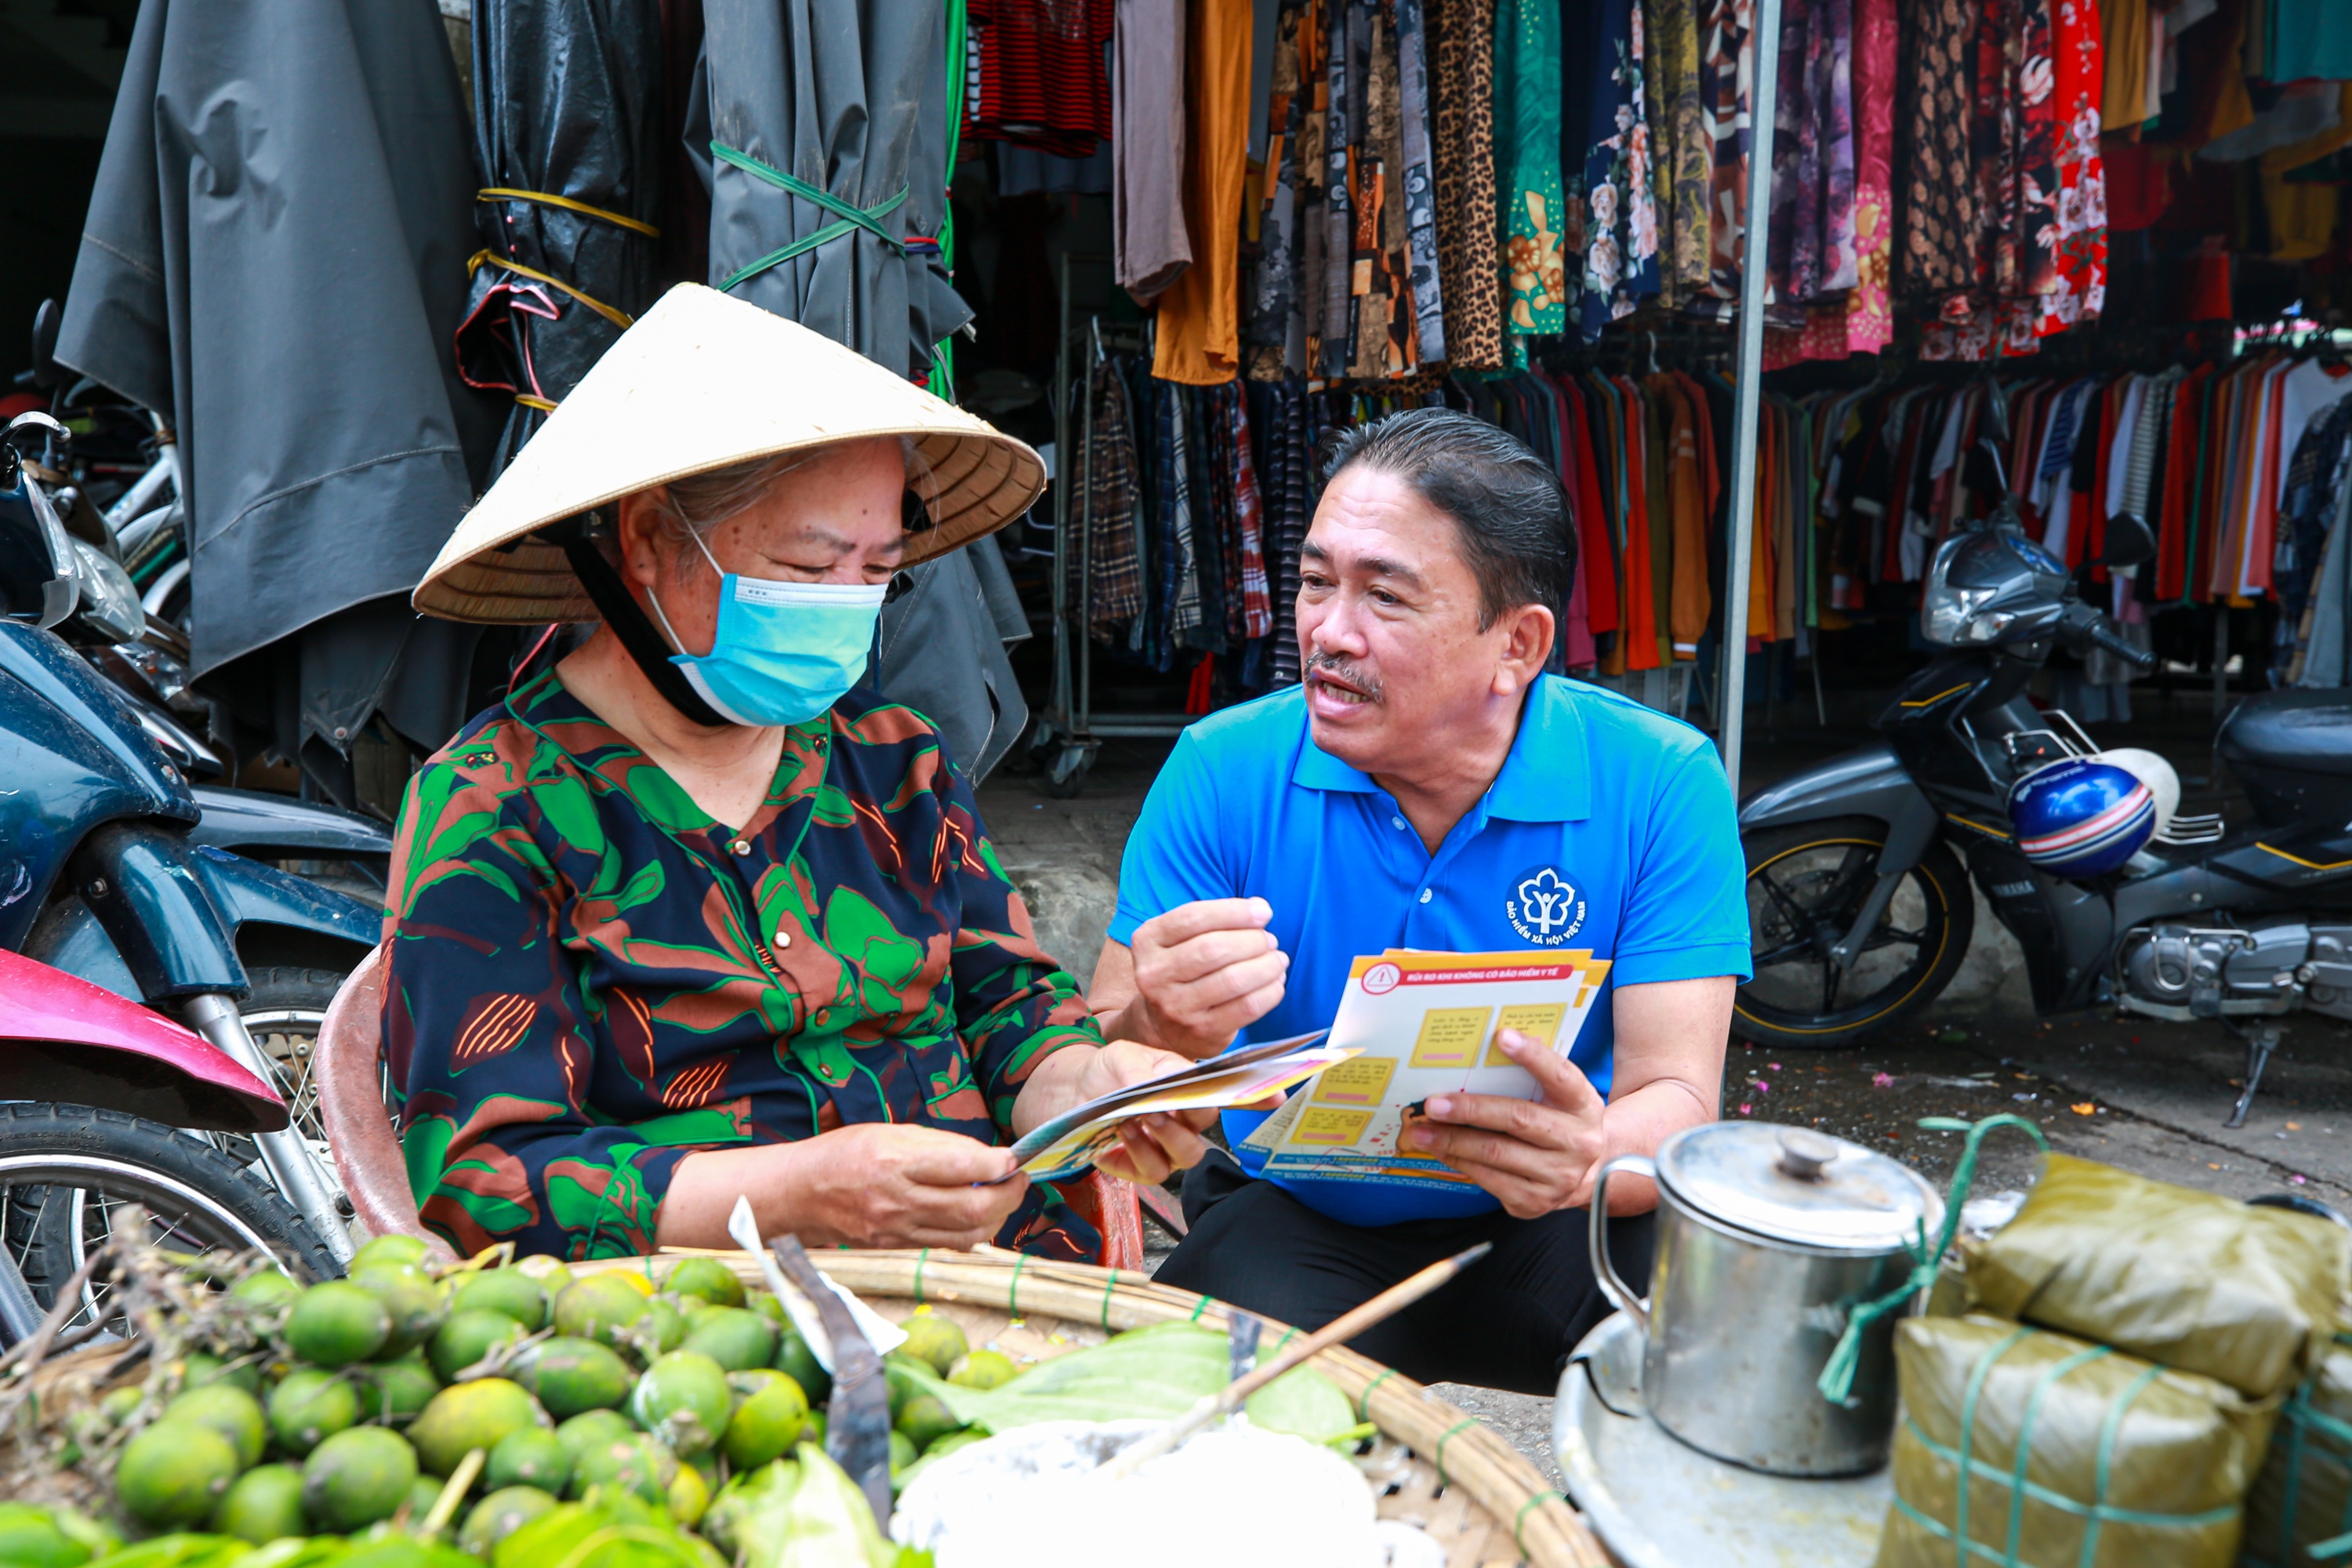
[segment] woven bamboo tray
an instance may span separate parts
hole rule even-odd
[[[1378,1515],[1416,1524],[1445,1549],[1447,1568],[1609,1568],[1611,1559],[1577,1513],[1493,1430],[1396,1372],[1343,1347],[1323,1352],[1313,1363],[1391,1443]],[[1155,1282],[1146,1274],[1045,1261],[988,1247],[978,1252],[837,1250],[811,1254],[818,1268],[889,1316],[893,1308],[922,1302],[960,1324],[973,1345],[992,1345],[1022,1364],[1101,1342],[1113,1331],[1185,1320],[1223,1332],[1227,1324],[1222,1303]],[[662,1271],[660,1259],[620,1259],[571,1266],[574,1276],[610,1269]],[[714,1252],[750,1284],[760,1280],[757,1265],[740,1252]],[[1269,1323],[1260,1354],[1270,1354],[1297,1331]]]

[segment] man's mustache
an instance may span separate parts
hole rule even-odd
[[[1302,675],[1311,675],[1318,671],[1326,672],[1341,683],[1360,692],[1369,700],[1378,701],[1381,695],[1381,685],[1376,675],[1337,656],[1318,652],[1308,656]]]

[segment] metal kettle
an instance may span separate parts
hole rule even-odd
[[[1939,1234],[1944,1203],[1924,1178],[1889,1156],[1812,1130],[1740,1121],[1690,1127],[1666,1139],[1654,1158],[1628,1154],[1607,1161],[1595,1178],[1590,1230],[1593,1275],[1602,1289],[1644,1332],[1643,1401],[1662,1427],[1699,1451],[1766,1474],[1810,1478],[1865,1473],[1885,1465],[1891,1445],[1897,1402],[1892,1337],[1897,1315],[1883,1317],[1864,1331],[1851,1397],[1842,1405],[1824,1399],[1816,1384],[1854,1308],[1900,1287],[1915,1265],[1910,1248]],[[1660,1193],[1650,1298],[1639,1299],[1611,1268],[1604,1244],[1608,1178],[1617,1171],[1652,1177]]]

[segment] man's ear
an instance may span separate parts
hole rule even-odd
[[[1528,604],[1504,613],[1499,629],[1505,634],[1496,675],[1496,694],[1508,697],[1525,689],[1542,672],[1557,630],[1552,610],[1539,604]]]

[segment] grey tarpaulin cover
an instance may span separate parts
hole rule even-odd
[[[898,373],[919,375],[929,370],[933,346],[967,322],[971,313],[950,286],[937,246],[947,206],[946,14],[939,0],[814,0],[782,6],[770,0],[705,0],[704,45],[685,121],[687,148],[711,195],[709,283],[843,342]],[[805,243],[800,253],[771,261],[780,252]]]
[[[656,298],[658,174],[667,139],[662,134],[663,40],[658,0],[476,0],[472,27],[476,154],[484,185],[474,210],[481,242],[466,316],[457,336],[461,370],[475,386],[516,396],[494,465],[500,470],[545,417],[537,403],[560,402],[634,318]]]
[[[375,707],[414,741],[436,745],[462,718],[466,666],[480,629],[419,618],[404,601],[473,495],[468,454],[487,458],[500,411],[457,380],[449,338],[465,301],[474,182],[456,65],[434,0],[144,0],[134,29],[59,335],[59,360],[173,421],[189,491],[194,666],[201,674],[293,637],[248,667],[262,685],[260,722],[329,779]]]
[[[935,345],[970,321],[971,310],[952,289],[938,252],[947,187],[946,9],[936,0],[812,0],[782,7],[770,0],[704,0],[704,47],[686,118],[686,147],[711,195],[709,283],[847,344],[899,374],[926,374]],[[951,756],[976,779],[986,774],[1025,727],[1026,710],[997,632],[1004,604],[1018,605],[993,547],[984,542],[912,569],[916,591],[884,609],[876,678],[884,693],[929,715],[944,731]]]
[[[914,591],[885,608],[877,636],[874,683],[887,695],[932,718],[945,738],[949,757],[976,780],[984,777],[1023,736],[1029,714],[1003,647],[1029,635],[1024,613],[993,535],[913,570]]]

